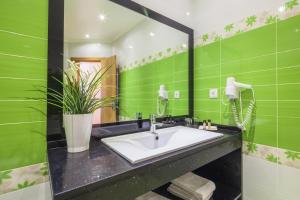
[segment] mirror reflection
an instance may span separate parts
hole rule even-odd
[[[69,68],[67,60],[76,61],[80,70],[92,73],[108,66],[110,67],[106,75],[105,81],[101,84],[101,92],[97,94],[97,98],[101,98],[107,96],[116,96],[116,101],[115,106],[98,109],[93,115],[93,124],[113,123],[119,121],[135,120],[138,118],[147,119],[150,115],[165,116],[170,115],[175,116],[188,115],[188,53],[187,49],[188,39],[188,35],[171,27],[151,19],[138,13],[106,0],[65,0],[64,23],[64,69]]]

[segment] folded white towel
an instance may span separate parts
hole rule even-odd
[[[176,196],[181,198],[185,200],[198,200],[198,198],[193,194],[189,193],[177,186],[173,184],[171,184],[167,189],[169,192]],[[202,200],[208,200],[212,197],[213,193],[213,192],[204,199]]]
[[[135,200],[171,200],[169,199],[164,197],[158,194],[151,191],[149,192],[144,194],[140,196],[135,198]]]
[[[216,188],[215,184],[211,181],[209,180],[194,174],[191,172],[189,172],[173,180],[172,183],[173,186],[170,188],[170,192],[175,191],[173,190],[179,191],[179,187],[181,192],[184,191],[184,195],[188,198],[192,197],[198,200],[204,200],[209,199],[208,197],[212,195],[212,194]]]

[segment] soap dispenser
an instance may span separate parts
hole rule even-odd
[[[141,112],[137,112],[136,114],[137,124],[138,128],[142,128],[143,124],[142,117],[142,113]]]

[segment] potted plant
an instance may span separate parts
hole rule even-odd
[[[108,97],[96,98],[97,94],[101,92],[101,84],[105,77],[106,73],[110,67],[105,67],[101,68],[94,73],[86,72],[80,69],[76,63],[68,60],[69,66],[63,73],[64,77],[62,83],[59,79],[53,78],[64,88],[62,93],[49,87],[47,92],[48,96],[47,102],[50,104],[63,109],[63,118],[65,131],[67,142],[68,152],[72,153],[85,151],[85,150],[89,149],[89,145],[92,128],[93,112],[100,108],[113,106],[116,97]]]

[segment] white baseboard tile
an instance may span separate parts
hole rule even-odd
[[[3,194],[4,195],[0,195],[0,200],[52,200],[52,198],[50,186],[49,182],[45,182],[45,183],[38,184],[33,186],[22,189],[15,191]]]
[[[250,200],[299,200],[299,190],[300,170],[296,168],[291,167],[274,163],[260,158],[247,155],[243,154],[243,199]]]

